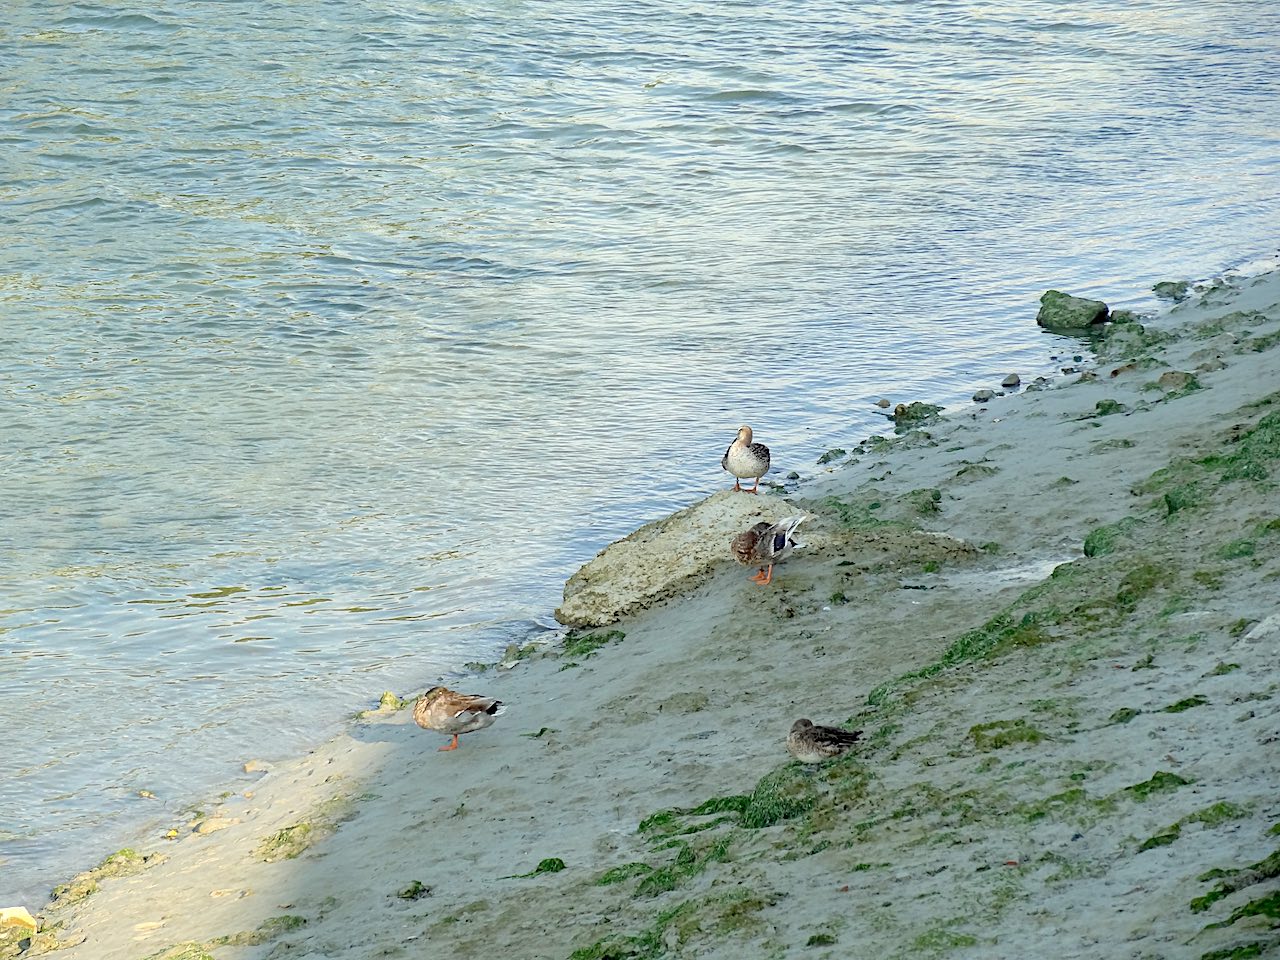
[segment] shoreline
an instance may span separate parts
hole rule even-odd
[[[1280,407],[1280,271],[1209,287],[1140,330],[1102,340],[1100,357],[1079,372],[858,447],[836,470],[749,504],[722,491],[698,503],[809,512],[813,534],[767,588],[755,588],[727,555],[576,646],[528,650],[515,670],[487,670],[461,687],[508,701],[507,715],[451,753],[388,705],[302,758],[275,765],[251,790],[222,798],[168,841],[155,840],[82,882],[83,898],[41,911],[67,959],[362,957],[425,949],[466,957],[500,948],[528,957],[844,955],[852,942],[885,956],[1094,956],[1104,943],[1128,942],[1137,955],[1202,957],[1214,950],[1280,945],[1267,920],[1277,874],[1225,890],[1275,855],[1280,764],[1265,744],[1280,736],[1272,667],[1279,645],[1280,513],[1273,488],[1280,469],[1266,417]],[[795,717],[863,728],[867,747],[814,769],[790,763],[780,744]]]

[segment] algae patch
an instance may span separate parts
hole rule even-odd
[[[165,857],[160,854],[141,855],[131,848],[125,848],[106,857],[99,866],[76,875],[72,880],[53,889],[51,896],[51,907],[58,908],[79,902],[97,892],[100,880],[133,875],[164,861]]]

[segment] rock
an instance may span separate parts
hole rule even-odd
[[[1215,357],[1205,361],[1197,365],[1196,371],[1206,373],[1215,372],[1226,368],[1226,363],[1220,358]]]
[[[607,547],[566,581],[562,604],[555,612],[556,619],[567,626],[600,627],[678,592],[708,575],[718,563],[732,562],[728,544],[733,536],[762,520],[773,522],[798,511],[779,501],[725,489],[668,517],[650,523]]]
[[[1005,388],[1010,388],[1019,386],[1021,382],[1019,375],[1015,373],[1011,373],[1002,380],[1001,386]]]
[[[196,826],[195,832],[200,835],[208,835],[231,826],[240,822],[238,818],[212,817],[203,820]]]
[[[847,451],[843,448],[832,448],[818,458],[817,463],[821,465],[837,460],[846,456]]]
[[[0,908],[0,933],[8,934],[15,929],[24,935],[36,933],[38,926],[37,922],[25,907],[11,907],[9,908]]]
[[[786,479],[790,481],[796,481],[802,478],[797,471],[792,471],[786,475]]]
[[[1156,297],[1168,300],[1179,301],[1184,299],[1188,296],[1190,284],[1187,280],[1180,281],[1162,281],[1153,285],[1152,290]]]
[[[1139,322],[1141,318],[1139,314],[1127,309],[1121,309],[1117,310],[1113,310],[1110,315],[1110,323],[1117,325],[1121,325]]]
[[[989,389],[982,389],[975,392],[972,398],[974,402],[981,403],[985,403],[990,401],[995,398],[995,393]]]
[[[876,406],[882,409],[887,409],[890,405],[890,401],[884,398],[881,398],[874,402]]]
[[[256,759],[246,762],[243,766],[244,772],[248,773],[269,772],[272,768],[272,764]]]
[[[1060,330],[1086,330],[1093,326],[1105,323],[1110,315],[1107,305],[1101,301],[1076,297],[1054,290],[1048,290],[1040,299],[1041,304],[1036,320],[1041,327]]]
[[[1167,393],[1182,391],[1189,392],[1200,388],[1200,384],[1193,374],[1181,371],[1167,371],[1158,378],[1157,385]]]
[[[1249,629],[1235,645],[1262,643],[1274,644],[1280,641],[1280,614],[1274,614],[1267,617]]]
[[[899,403],[894,410],[894,420],[901,426],[912,426],[935,420],[939,417],[942,407],[917,401],[910,404]]]

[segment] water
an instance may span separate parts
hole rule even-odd
[[[726,484],[717,463],[739,422],[752,423],[784,474],[884,426],[870,399],[958,401],[1009,372],[1046,372],[1052,352],[1079,350],[1035,328],[1036,299],[1048,285],[1145,308],[1150,281],[1198,275],[1275,251],[1280,10],[1271,5],[1176,2],[802,4],[497,2],[18,2],[0,29],[0,651],[0,904],[40,902],[50,886],[235,776],[244,760],[301,752],[388,688],[405,694],[548,625],[565,577],[614,537]]]

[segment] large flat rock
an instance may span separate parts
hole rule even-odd
[[[762,520],[774,521],[801,512],[778,497],[754,495],[728,490],[713,495],[663,519],[646,524],[628,536],[609,545],[565,582],[563,604],[554,612],[559,623],[580,627],[603,626],[683,590],[707,576],[716,564],[733,562],[728,546],[733,536]]]

